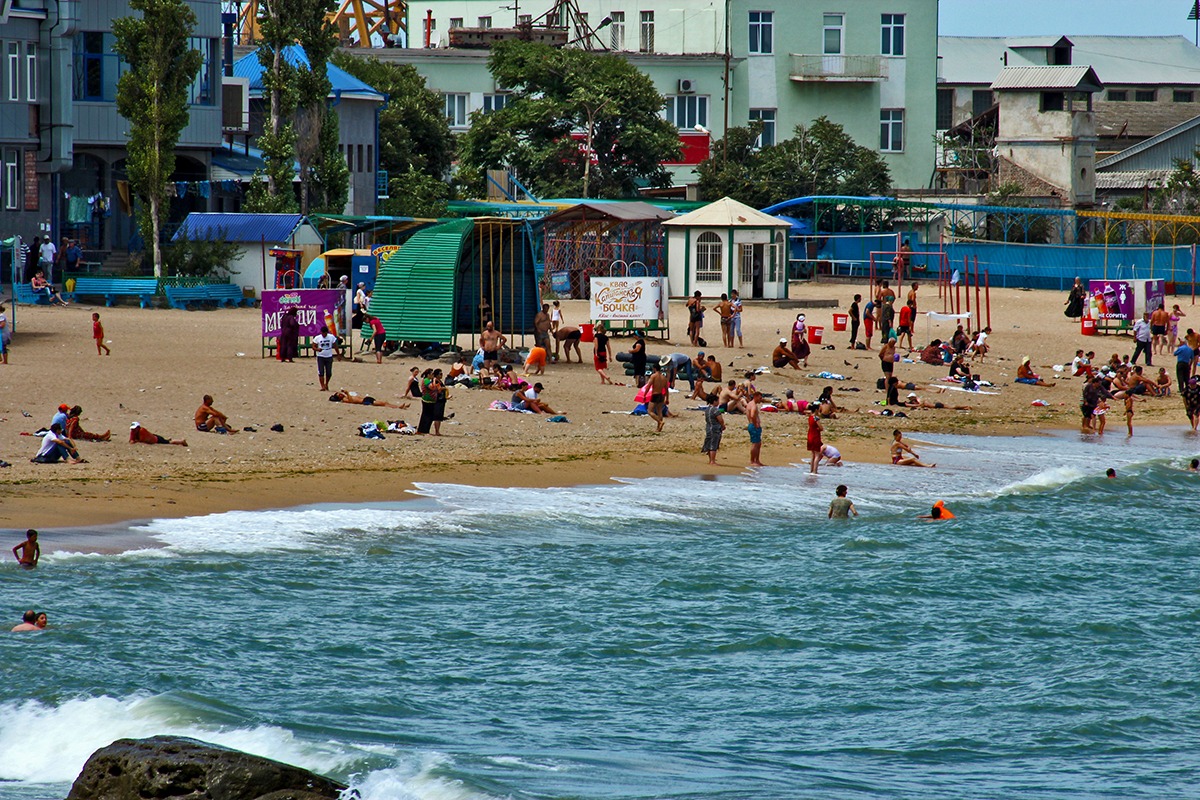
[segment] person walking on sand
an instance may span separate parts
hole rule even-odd
[[[746,403],[745,411],[750,442],[750,466],[765,466],[760,460],[763,430],[760,419],[760,410],[762,402],[762,393],[755,390]]]
[[[731,337],[736,335],[738,348],[743,348],[742,321],[743,305],[738,290],[732,290],[730,299],[731,309]]]
[[[704,410],[705,428],[705,438],[700,452],[708,454],[710,465],[715,465],[717,454],[725,427],[724,411],[718,407],[718,395],[714,393],[709,393],[706,398],[707,405]]]
[[[107,355],[111,355],[111,350],[104,342],[104,338],[105,334],[103,325],[100,320],[100,316],[97,312],[92,314],[93,332],[93,338],[95,342],[98,356],[102,354]]]
[[[607,373],[608,365],[612,358],[611,346],[605,329],[601,325],[595,329],[593,362],[595,370],[599,375],[601,384],[614,384]]]
[[[665,423],[666,413],[666,406],[669,388],[669,378],[664,370],[671,364],[670,356],[663,356],[658,363],[652,369],[652,373],[649,380],[651,388],[648,406],[648,414],[657,424],[656,431],[661,432]]]
[[[902,433],[898,428],[892,431],[893,437],[891,448],[892,463],[895,465],[908,466],[931,468],[936,467],[936,464],[925,464],[918,460],[918,456],[907,443],[902,440]]]
[[[324,392],[329,391],[329,383],[331,379],[333,359],[337,345],[337,337],[331,334],[327,326],[322,325],[318,336],[313,338],[312,342],[315,350],[318,371],[319,389]]]
[[[823,446],[822,435],[823,428],[816,414],[809,412],[808,419],[807,448],[811,455],[810,474],[818,474],[818,464],[821,458]]]
[[[38,531],[34,529],[28,529],[26,533],[26,539],[11,549],[21,569],[31,570],[36,568],[40,559],[40,546],[38,542]]]
[[[831,501],[828,514],[828,518],[849,518],[851,514],[858,517],[858,513],[852,502],[847,498],[848,488],[846,485],[838,485],[835,490],[836,498]]]

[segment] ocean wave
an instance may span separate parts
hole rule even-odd
[[[118,698],[105,696],[67,700],[56,706],[34,701],[0,703],[0,780],[34,784],[62,784],[74,781],[92,752],[122,738],[143,738],[156,735],[185,736],[294,765],[322,774],[344,771],[361,762],[366,753],[334,743],[312,743],[299,740],[287,729],[265,725],[238,727],[205,724],[193,704],[185,706],[167,695]],[[40,746],[48,741],[54,743],[53,747]]]
[[[1095,472],[1089,473],[1075,467],[1067,466],[1058,466],[1038,472],[1025,478],[1012,482],[992,492],[996,496],[1002,496],[1040,492],[1062,486],[1082,480],[1096,477]]]
[[[349,782],[350,790],[346,793],[346,797],[353,797],[355,793],[363,800],[495,800],[494,796],[470,787],[461,781],[443,774],[453,764],[449,756],[439,753],[424,753],[413,759],[411,764],[376,770],[353,776]]]
[[[157,558],[164,559],[177,558],[178,554],[161,547],[151,547],[122,551],[118,553],[102,552],[57,551],[43,554],[40,559],[39,564],[67,564],[79,561],[89,561],[101,559],[123,558],[140,560]]]

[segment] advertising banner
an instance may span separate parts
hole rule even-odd
[[[590,277],[590,318],[594,320],[658,320],[664,318],[663,297],[666,277]]]
[[[291,290],[266,290],[262,292],[261,308],[262,314],[262,337],[268,338],[280,336],[280,321],[284,312],[296,308],[301,337],[313,337],[319,335],[321,326],[332,323],[344,336],[344,314],[347,292],[335,289],[295,289]]]
[[[1088,298],[1089,316],[1093,319],[1103,321],[1129,321],[1135,318],[1135,298],[1133,289],[1129,281],[1113,280],[1090,280],[1088,284]]]

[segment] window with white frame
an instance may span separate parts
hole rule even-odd
[[[611,20],[610,27],[610,49],[614,51],[623,51],[625,48],[625,13],[620,11],[614,11],[609,14]]]
[[[11,101],[19,100],[20,94],[19,66],[20,62],[20,43],[15,41],[7,43],[7,56],[6,60],[7,72],[7,99]]]
[[[822,53],[826,55],[842,55],[844,51],[844,25],[845,15],[841,13],[828,13],[823,15],[823,48]]]
[[[695,281],[700,282],[721,282],[723,277],[722,260],[723,245],[720,237],[716,232],[706,231],[697,237],[696,248],[696,260]]]
[[[467,113],[469,95],[465,93],[448,93],[443,95],[445,100],[445,115],[450,126],[454,128],[463,128],[468,126],[468,111]]]
[[[692,130],[698,125],[704,127],[708,127],[708,117],[709,97],[705,95],[667,95],[666,98],[665,117],[680,130]]]
[[[655,46],[654,11],[640,11],[639,52],[646,53],[651,53],[655,51]]]
[[[767,109],[749,109],[749,121],[761,123],[761,130],[756,143],[757,147],[768,147],[776,144],[776,120],[777,110],[773,108]]]
[[[37,45],[31,42],[27,42],[25,47],[26,73],[26,99],[30,102],[36,102],[38,97],[37,84]]]
[[[464,27],[463,18],[455,18],[451,17],[449,21],[449,26],[451,30]]]
[[[881,14],[881,55],[905,56],[905,14]]]
[[[21,195],[19,163],[18,158],[19,154],[17,150],[5,150],[4,155],[4,205],[6,209],[13,210],[19,207]]]
[[[749,11],[749,40],[748,53],[753,54],[773,54],[773,12],[767,11]]]
[[[492,28],[492,16],[480,16],[477,21],[477,27],[483,29],[488,29]]]
[[[880,115],[880,152],[899,152],[903,150],[904,109],[882,109]]]
[[[486,114],[503,109],[507,104],[509,96],[507,93],[495,93],[493,94],[484,94],[483,99],[483,113]]]

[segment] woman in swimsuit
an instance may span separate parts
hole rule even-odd
[[[1178,304],[1174,304],[1169,317],[1169,327],[1168,334],[1169,336],[1168,353],[1173,353],[1177,345],[1178,331],[1178,323],[1180,319],[1186,315],[1180,308]]]
[[[925,464],[918,459],[917,455],[907,443],[903,442],[902,437],[902,433],[898,428],[893,431],[893,441],[891,444],[892,463],[895,465],[934,468],[937,464]]]

